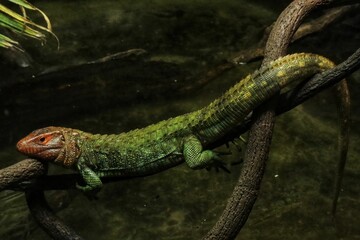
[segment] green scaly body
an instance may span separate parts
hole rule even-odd
[[[126,177],[133,176],[149,175],[177,165],[184,161],[193,169],[203,168],[211,165],[212,161],[219,158],[212,150],[205,150],[208,145],[217,140],[242,122],[245,117],[256,107],[279,91],[285,86],[294,81],[298,82],[326,69],[332,68],[335,64],[320,55],[300,53],[286,56],[270,63],[264,70],[256,72],[246,77],[220,97],[207,106],[199,110],[160,122],[147,127],[116,135],[103,135],[86,133],[79,130],[59,127],[51,127],[34,131],[33,136],[53,131],[61,131],[65,137],[66,149],[54,161],[59,164],[74,167],[81,173],[87,185],[78,187],[84,190],[90,190],[99,189],[102,185],[100,177],[111,176],[122,176]]]

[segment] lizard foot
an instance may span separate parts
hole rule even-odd
[[[222,161],[220,161],[214,160],[212,164],[210,166],[206,167],[206,170],[210,171],[214,168],[216,172],[220,172],[220,170],[222,170],[230,174],[231,172],[225,165]]]
[[[220,155],[229,155],[232,153],[230,152],[225,152],[217,151],[213,151],[214,155],[212,160],[208,167],[205,168],[209,171],[214,168],[216,172],[220,172],[218,171],[222,170],[228,173],[231,173],[229,169],[227,168],[225,163],[224,162],[220,157]]]
[[[90,200],[96,200],[98,199],[97,194],[100,190],[102,188],[94,188],[88,185],[84,186],[80,185],[77,183],[76,184],[76,188],[82,191],[85,196]]]

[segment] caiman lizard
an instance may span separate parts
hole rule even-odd
[[[142,128],[119,134],[102,135],[88,133],[75,129],[53,126],[35,130],[17,143],[17,150],[26,155],[44,161],[54,162],[59,165],[77,170],[83,177],[86,186],[76,186],[82,191],[98,191],[102,186],[101,177],[117,176],[124,177],[142,176],[156,173],[177,165],[185,161],[190,168],[199,169],[209,166],[215,161],[219,159],[218,154],[207,148],[211,143],[217,140],[242,122],[251,111],[290,83],[301,81],[315,74],[335,66],[331,61],[319,55],[307,53],[297,53],[280,58],[270,63],[264,70],[256,71],[243,79],[218,98],[202,109],[182,115]]]

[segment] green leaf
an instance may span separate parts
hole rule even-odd
[[[41,32],[34,29],[28,26],[23,22],[19,21],[16,19],[10,18],[5,15],[1,13],[0,14],[0,26],[2,26],[11,30],[19,34],[24,35],[28,37],[34,38],[36,39],[43,40],[45,39],[45,35]]]
[[[51,25],[51,23],[49,19],[45,13],[39,9],[28,2],[24,0],[7,0],[14,3],[24,8],[32,10],[37,11],[42,15],[47,24],[47,29],[51,31],[52,30]]]
[[[0,34],[0,47],[6,48],[8,49],[12,49],[18,51],[23,51],[19,45],[19,43],[2,34]]]
[[[0,5],[0,26],[8,29],[16,33],[16,34],[31,38],[33,38],[44,42],[46,38],[45,32],[46,32],[54,36],[57,41],[59,46],[59,42],[57,37],[52,31],[50,21],[44,12],[25,0],[7,0],[10,2],[17,5],[20,9],[20,14],[14,11],[1,4]],[[46,23],[46,26],[43,26],[32,21],[27,17],[27,10],[37,12],[41,14]],[[6,47],[4,48],[15,47],[21,49],[18,43],[10,38],[6,36],[1,34],[0,39],[0,47]]]
[[[13,45],[18,44],[17,42],[9,38],[4,35],[0,34],[0,46],[8,48],[8,47],[12,47]]]

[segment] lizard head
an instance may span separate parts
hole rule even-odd
[[[46,127],[34,131],[19,141],[16,146],[18,151],[30,157],[33,157],[40,160],[53,162],[57,164],[69,167],[73,165],[79,157],[80,153],[79,147],[77,145],[76,140],[76,136],[79,134],[74,130],[69,128],[55,127]]]

